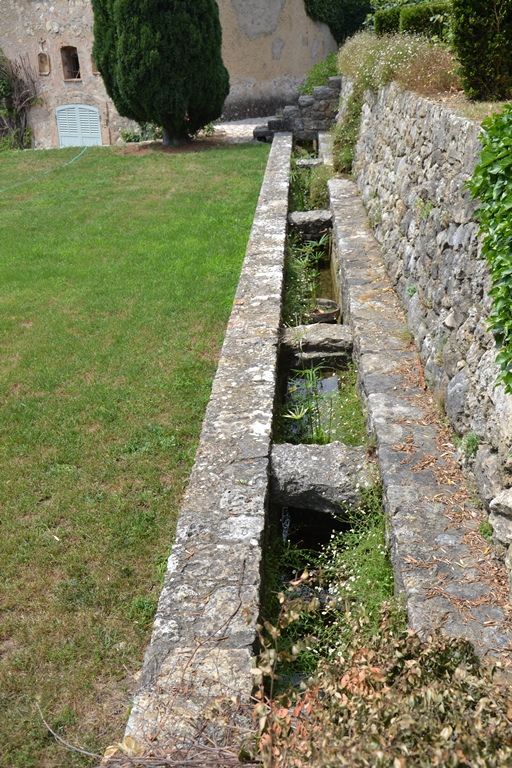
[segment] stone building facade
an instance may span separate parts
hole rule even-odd
[[[116,143],[122,127],[134,127],[131,122],[119,116],[105,89],[92,57],[93,17],[90,0],[0,0],[0,47],[9,58],[25,54],[38,75],[42,105],[32,109],[30,119],[35,147],[44,148],[72,145]],[[337,47],[326,25],[313,22],[306,14],[303,0],[218,0],[223,33],[223,58],[230,74],[231,90],[225,105],[225,118],[234,119],[260,114],[268,114],[297,98],[297,87],[304,73],[315,63]]]

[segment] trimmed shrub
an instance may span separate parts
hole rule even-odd
[[[372,10],[371,0],[305,0],[306,13],[314,20],[324,22],[328,25],[335,40],[340,43],[360,29],[366,17]]]
[[[401,5],[377,11],[376,10],[374,17],[374,31],[379,36],[391,33],[398,32],[400,24]]]
[[[452,0],[452,45],[460,64],[460,74],[463,88],[468,98],[482,100],[505,100],[512,97],[512,0]]]
[[[446,22],[451,10],[451,4],[448,2],[428,2],[417,5],[406,6],[401,9],[400,18],[399,31],[411,34],[421,34],[431,37],[435,36],[441,39],[445,36]]]

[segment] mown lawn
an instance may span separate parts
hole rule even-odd
[[[92,761],[57,746],[38,718],[36,700],[52,728],[66,740],[97,753],[122,736],[171,544],[180,500],[191,465],[243,257],[267,156],[267,146],[235,146],[175,156],[153,151],[128,155],[115,148],[91,148],[73,164],[46,175],[38,175],[73,158],[77,149],[0,154],[0,190],[26,180],[30,181],[0,194],[0,574],[0,764],[10,768],[88,766]]]

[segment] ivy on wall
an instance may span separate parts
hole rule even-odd
[[[305,0],[306,12],[313,20],[323,22],[328,25],[335,40],[339,43],[360,29],[366,17],[372,10],[372,3],[368,0]]]
[[[482,148],[481,157],[469,185],[472,196],[481,202],[476,214],[480,221],[480,233],[484,236],[482,253],[491,268],[492,288],[489,295],[493,298],[493,306],[489,321],[489,326],[493,333],[499,350],[496,361],[500,368],[498,381],[503,383],[507,392],[512,395],[512,104],[509,104],[501,114],[494,115],[483,122],[485,132],[482,136]]]

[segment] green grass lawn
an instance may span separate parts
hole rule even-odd
[[[77,149],[0,154],[0,190],[26,180],[30,181],[0,194],[0,573],[0,764],[9,768],[57,768],[92,765],[91,760],[57,746],[40,722],[35,703],[39,703],[51,727],[68,741],[98,753],[122,735],[170,550],[180,499],[189,473],[249,233],[269,148],[258,144],[176,155],[156,152],[125,154],[115,148],[91,148],[76,162],[47,175],[38,175],[73,158]]]

